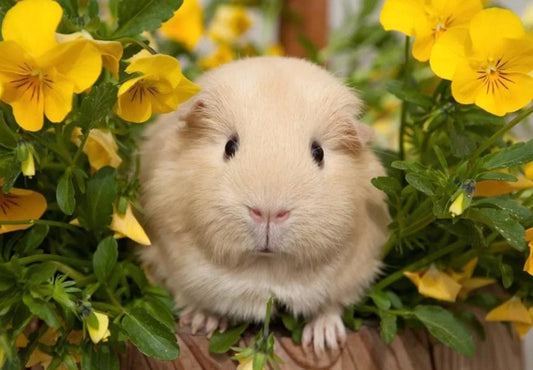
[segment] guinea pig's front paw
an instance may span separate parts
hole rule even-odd
[[[209,338],[217,328],[220,332],[224,332],[228,326],[228,322],[226,318],[222,318],[199,310],[193,309],[186,309],[180,314],[179,323],[180,326],[190,326],[192,334],[204,332]]]
[[[346,330],[339,314],[335,313],[325,313],[319,315],[316,317],[304,327],[302,337],[302,345],[304,349],[308,348],[312,345],[314,352],[317,356],[323,355],[326,349],[336,350],[344,346],[346,339]]]

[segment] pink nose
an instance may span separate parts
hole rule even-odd
[[[288,219],[290,212],[286,210],[279,210],[275,212],[266,211],[259,208],[249,208],[249,212],[250,216],[254,221],[258,223],[271,222],[279,224],[282,223]]]

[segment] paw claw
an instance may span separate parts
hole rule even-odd
[[[320,357],[324,355],[327,349],[334,351],[343,347],[346,340],[346,332],[340,316],[337,314],[328,313],[320,315],[315,318],[305,326],[302,335],[302,345],[305,352],[312,348],[316,356]]]
[[[218,327],[222,331],[226,330],[228,323],[226,319],[197,310],[187,308],[181,313],[179,320],[179,326],[182,327],[186,326],[190,326],[192,334],[203,333],[209,338]]]

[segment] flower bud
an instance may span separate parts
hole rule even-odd
[[[101,341],[106,341],[110,335],[108,328],[109,323],[109,319],[107,315],[94,311],[92,312],[96,318],[98,326],[96,327],[91,326],[91,323],[88,319],[87,324],[89,335],[93,343],[97,343]]]

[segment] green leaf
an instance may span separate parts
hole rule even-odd
[[[515,182],[517,181],[517,177],[513,175],[507,173],[497,172],[486,172],[488,173],[483,173],[479,175],[474,179],[477,181],[484,181],[489,180],[504,181]]]
[[[379,315],[381,319],[380,326],[380,335],[382,339],[386,344],[390,344],[393,340],[397,332],[397,316],[389,312],[380,310]]]
[[[17,146],[17,139],[16,135],[7,125],[4,119],[3,114],[0,110],[0,146],[3,146],[10,149],[15,149]]]
[[[68,215],[72,215],[75,207],[76,201],[75,196],[75,192],[73,184],[71,171],[67,169],[64,173],[59,179],[56,191],[56,197],[58,205],[62,212]]]
[[[179,347],[173,330],[170,330],[164,325],[152,317],[142,308],[136,307],[128,312],[122,320],[122,326],[131,342],[144,354],[159,360],[175,360],[179,355]]]
[[[387,90],[401,100],[409,102],[419,106],[428,108],[433,106],[433,101],[428,97],[415,88],[408,86],[401,81],[391,81],[386,84]]]
[[[35,225],[25,233],[23,238],[19,241],[18,245],[19,253],[24,254],[32,251],[40,246],[45,239],[48,234],[50,229],[48,225],[42,225],[39,224]]]
[[[419,191],[427,195],[434,195],[434,189],[433,182],[428,178],[422,175],[414,173],[408,173],[405,177],[407,182]]]
[[[170,308],[164,303],[156,298],[145,295],[142,299],[137,300],[138,306],[142,307],[145,311],[168,328],[172,332],[175,328],[175,321],[174,316]]]
[[[471,334],[461,321],[457,319],[454,315],[440,306],[418,305],[412,311],[414,315],[427,329],[431,334],[442,342],[463,355],[469,357],[473,357],[475,350],[475,346],[473,338]]]
[[[34,315],[45,321],[47,325],[54,328],[58,328],[61,324],[59,317],[56,312],[53,304],[49,302],[39,299],[34,298],[29,294],[27,293],[23,295],[23,301],[24,303]]]
[[[523,226],[512,217],[508,212],[499,209],[485,208],[471,208],[467,216],[472,220],[480,222],[492,227],[496,231],[507,240],[512,247],[520,251],[524,251],[526,247],[525,238],[525,231]]]
[[[79,111],[78,125],[84,128],[84,133],[91,128],[100,127],[104,125],[107,116],[112,110],[117,98],[118,87],[114,84],[108,82],[106,83],[98,84],[92,88],[90,93],[83,99]]]
[[[518,143],[482,157],[479,162],[483,170],[491,170],[503,168],[507,168],[524,164],[533,161],[533,140],[523,143]]]
[[[396,178],[392,177],[386,177],[385,176],[381,177],[373,178],[371,181],[374,186],[380,190],[384,192],[389,196],[394,197],[392,196],[397,196],[400,194],[402,187],[400,183]]]
[[[42,262],[44,263],[35,264],[29,267],[26,271],[24,275],[24,280],[30,285],[38,285],[46,281],[47,281],[53,277],[57,269],[55,264],[51,262]]]
[[[482,340],[486,340],[485,330],[483,326],[479,320],[474,313],[467,311],[458,311],[454,313],[456,317],[457,317],[476,331],[476,332]]]
[[[391,305],[391,302],[387,294],[382,291],[372,291],[369,295],[378,308],[382,310],[386,310],[390,309]]]
[[[507,289],[511,286],[514,280],[514,276],[512,267],[509,265],[502,262],[500,262],[499,267],[504,288]]]
[[[113,204],[115,199],[117,188],[117,182],[116,177],[117,173],[116,169],[109,167],[103,167],[98,171],[88,180],[84,202],[78,209],[80,224],[88,229],[98,232],[106,228],[110,223],[113,210]]]
[[[118,29],[114,32],[113,37],[118,38],[137,35],[145,31],[151,31],[159,28],[163,22],[169,19],[173,14],[182,4],[182,0],[121,0],[118,5]]]
[[[389,290],[385,292],[391,302],[393,308],[397,309],[401,309],[403,306],[402,302],[400,298],[397,294],[390,290]]]
[[[118,255],[118,248],[117,243],[113,236],[109,236],[101,241],[98,245],[96,250],[93,256],[93,266],[94,272],[97,278],[101,283],[105,283],[109,275],[113,269],[117,261]]]
[[[245,323],[241,325],[230,329],[225,331],[224,333],[220,333],[218,330],[214,332],[210,340],[209,347],[210,352],[219,354],[226,353],[234,344],[238,342],[242,334],[247,328],[249,324]]]
[[[492,197],[488,198],[480,198],[474,201],[474,205],[479,206],[492,206],[504,211],[508,213],[519,220],[525,220],[531,217],[531,213],[529,209],[521,204],[516,200],[511,198],[501,197],[496,198]]]
[[[81,363],[81,369],[84,370],[103,370],[101,369],[118,370],[119,368],[119,362],[117,356],[113,350],[107,345],[103,343],[99,343],[96,348],[90,341],[83,349]]]

